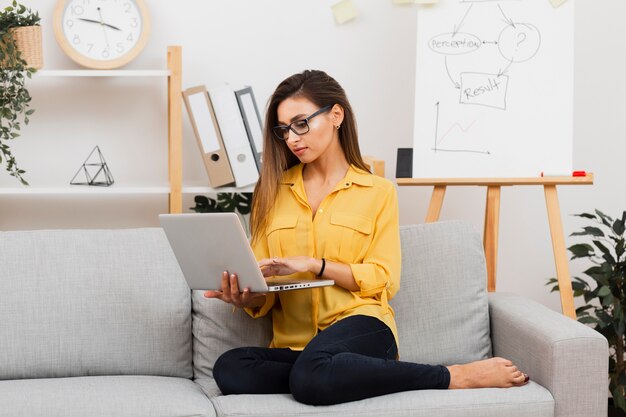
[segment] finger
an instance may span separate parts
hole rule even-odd
[[[270,277],[276,275],[275,267],[269,266],[262,269],[262,273],[264,277]]]
[[[205,291],[204,296],[206,298],[221,298],[222,294],[222,292],[221,291],[207,290],[209,291]]]
[[[245,306],[250,301],[251,297],[251,293],[249,288],[245,288],[241,294],[241,304]]]
[[[230,291],[230,285],[229,280],[228,273],[229,272],[225,271],[222,274],[222,281],[221,285],[222,291],[222,300],[229,303],[231,302]]]
[[[268,266],[272,264],[273,262],[273,260],[271,259],[263,259],[259,261],[258,260],[258,264],[260,268],[263,268]]]
[[[230,293],[231,299],[235,302],[240,303],[240,291],[239,289],[237,275],[235,274],[231,274],[230,277]]]

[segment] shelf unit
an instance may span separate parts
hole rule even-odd
[[[93,186],[89,187],[81,186],[43,187],[8,187],[0,188],[0,195],[29,195],[33,194],[44,195],[62,194],[75,195],[93,194],[106,195],[129,194],[170,194],[171,190],[169,185],[165,184],[160,186],[117,186],[105,187]],[[196,186],[191,185],[182,187],[182,194],[232,193],[254,192],[253,186],[239,188],[231,187],[226,187],[214,188],[200,185]]]
[[[168,183],[157,184],[153,186],[147,186],[134,184],[124,185],[115,184],[109,187],[93,186],[30,186],[26,187],[17,185],[0,187],[0,195],[9,196],[42,195],[168,195],[169,213],[181,213],[183,204],[183,194],[234,193],[253,192],[254,186],[238,188],[234,187],[226,187],[214,188],[199,184],[189,184],[183,188],[182,178],[182,48],[178,46],[167,46],[167,69],[163,70],[42,70],[35,72],[35,77],[154,77],[167,79],[168,137]]]
[[[0,195],[87,195],[162,194],[169,195],[169,213],[182,213],[182,196],[184,192],[216,192],[211,187],[189,187],[184,190],[182,186],[182,60],[182,48],[178,46],[167,46],[167,70],[41,70],[35,73],[35,77],[159,77],[167,79],[168,149],[168,184],[161,184],[154,186],[139,186],[135,185],[121,186],[117,184],[109,187],[89,186],[30,186],[26,187],[18,186],[0,187]]]

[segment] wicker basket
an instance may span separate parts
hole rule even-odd
[[[29,64],[26,66],[40,70],[43,66],[42,33],[40,26],[36,25],[35,26],[31,26],[11,28],[9,31],[15,40],[17,48],[21,53],[21,57]]]

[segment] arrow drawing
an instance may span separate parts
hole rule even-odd
[[[504,70],[500,69],[497,76],[498,78],[505,74],[507,74],[506,73],[512,64],[513,62],[513,60],[510,60],[509,64],[506,66]]]
[[[452,36],[453,37],[457,34],[463,23],[469,12],[473,6],[473,4],[470,4],[470,5],[466,11],[465,14],[458,25],[454,25]]]
[[[445,66],[448,76],[452,82],[455,88],[460,89],[460,84],[453,79],[449,71],[447,63],[447,56],[444,57],[444,62]]]
[[[497,5],[500,10],[501,13],[504,17],[504,21],[509,25],[513,26],[513,28],[516,28],[515,25],[511,19],[506,16],[502,9],[500,5],[499,4]]]
[[[436,114],[435,133],[435,152],[437,149],[438,132],[439,114],[439,101],[435,104],[436,106]]]

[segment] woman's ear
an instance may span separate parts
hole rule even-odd
[[[335,128],[341,125],[344,119],[344,110],[342,106],[338,104],[336,104],[332,107],[331,112],[331,119]]]

